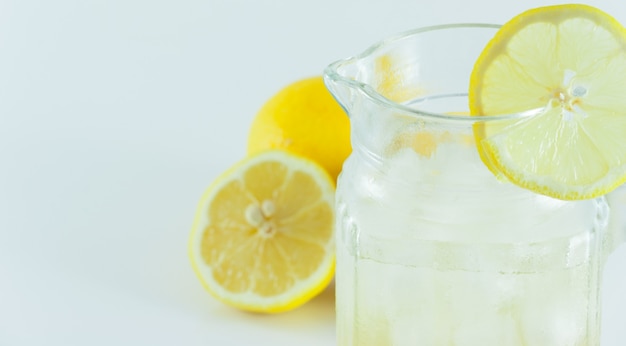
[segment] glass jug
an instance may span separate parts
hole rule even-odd
[[[532,116],[532,112],[483,118],[467,116],[467,91],[471,70],[482,49],[497,30],[498,25],[460,24],[419,29],[381,42],[355,57],[333,63],[325,71],[325,84],[350,116],[353,151],[345,163],[337,185],[337,249],[336,300],[338,344],[342,346],[433,345],[460,346],[599,345],[601,271],[606,255],[622,237],[616,234],[625,228],[614,226],[614,235],[606,232],[610,213],[605,198],[579,201],[563,201],[534,193],[497,178],[483,164],[475,147],[472,129],[478,122],[505,122],[517,117]]]

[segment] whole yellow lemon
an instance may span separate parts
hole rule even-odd
[[[308,158],[323,166],[335,180],[342,169],[343,162],[351,152],[349,119],[341,107],[326,88],[321,75],[298,81],[283,88],[262,106],[252,123],[248,138],[248,153],[253,154],[270,149],[282,149]]]

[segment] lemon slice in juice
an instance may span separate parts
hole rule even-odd
[[[492,171],[501,173],[515,184],[542,194],[566,200],[588,199],[603,195],[626,181],[626,30],[614,18],[598,9],[585,5],[556,5],[529,10],[515,17],[504,25],[487,45],[475,64],[470,81],[469,99],[471,116],[488,116],[518,113],[536,109],[536,114],[503,121],[478,123],[474,129],[478,149],[483,160]]]
[[[334,273],[334,181],[322,167],[311,161],[280,150],[274,150],[261,153],[245,159],[220,176],[206,191],[198,207],[189,243],[189,253],[194,270],[207,290],[224,303],[246,310],[261,312],[279,312],[295,308],[315,296],[327,286]]]

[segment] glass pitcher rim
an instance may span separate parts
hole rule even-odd
[[[423,110],[418,108],[408,106],[391,100],[378,93],[374,88],[367,84],[354,79],[343,76],[338,71],[339,67],[362,60],[372,55],[377,51],[386,46],[411,36],[434,31],[461,28],[475,28],[498,29],[502,26],[499,24],[481,23],[452,23],[448,24],[434,25],[421,27],[390,36],[371,45],[360,53],[343,59],[338,60],[328,65],[324,70],[324,78],[337,83],[342,83],[349,87],[362,91],[368,97],[375,102],[387,107],[398,110],[406,114],[410,114],[419,117],[435,118],[441,120],[449,120],[455,122],[465,122],[469,123],[499,121],[517,119],[529,117],[539,114],[543,111],[543,107],[515,113],[502,114],[485,116],[460,116]],[[451,96],[463,96],[467,93],[459,93]]]

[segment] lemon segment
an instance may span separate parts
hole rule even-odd
[[[195,272],[207,290],[221,302],[246,310],[260,312],[277,312],[289,310],[301,305],[318,294],[328,285],[334,274],[334,182],[324,169],[311,161],[280,150],[274,150],[261,153],[245,159],[220,176],[206,191],[198,207],[189,242],[189,255]]]
[[[512,19],[500,29],[486,47],[474,66],[470,81],[469,100],[471,116],[486,116],[521,113],[535,109],[537,114],[499,121],[476,123],[474,132],[480,156],[493,173],[503,175],[514,183],[542,194],[568,200],[594,198],[611,191],[626,180],[626,30],[615,19],[598,9],[585,5],[556,5],[529,10]]]

